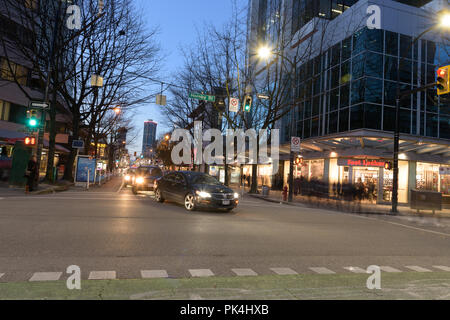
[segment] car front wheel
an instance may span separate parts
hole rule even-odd
[[[158,189],[156,189],[155,194],[155,199],[156,201],[161,203],[164,202],[164,198],[163,198],[160,190]]]
[[[195,211],[195,198],[193,194],[187,194],[185,197],[184,206],[185,204],[185,209],[192,212],[193,211]]]

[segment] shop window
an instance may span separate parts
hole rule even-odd
[[[439,191],[439,169],[440,165],[436,164],[421,163],[417,163],[417,175],[416,179],[417,183],[417,189],[420,190]]]
[[[450,195],[450,175],[442,175],[441,173],[440,178],[440,192],[441,192],[445,195]],[[447,168],[450,166],[442,166]]]
[[[324,174],[324,160],[313,160],[311,161],[310,162],[310,181],[312,180],[316,180],[320,181],[323,180]]]

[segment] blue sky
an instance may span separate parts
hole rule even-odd
[[[142,10],[143,18],[149,26],[159,26],[160,32],[158,38],[165,60],[158,78],[163,81],[170,82],[171,75],[183,64],[183,58],[180,52],[180,47],[187,46],[193,43],[196,37],[196,27],[201,28],[205,22],[209,23],[211,22],[220,26],[230,18],[232,9],[232,5],[230,0],[193,0],[189,1],[183,0],[135,0],[136,7]],[[139,134],[136,140],[132,145],[129,145],[129,150],[132,154],[134,151],[141,152],[143,128],[145,120],[152,119],[158,122],[158,135],[168,130],[168,126],[164,124],[164,119],[162,115],[159,111],[161,107],[151,103],[136,110],[136,115],[134,118],[134,123]],[[158,85],[148,88],[153,90],[157,90],[161,87]]]

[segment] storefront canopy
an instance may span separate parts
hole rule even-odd
[[[1,141],[7,144],[13,144],[17,141],[20,141],[25,139],[27,135],[24,133],[4,129],[0,129],[0,141]]]

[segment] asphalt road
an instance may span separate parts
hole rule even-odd
[[[141,279],[145,270],[155,271],[163,277],[178,278],[209,275],[228,277],[240,275],[270,275],[288,273],[308,274],[349,273],[361,271],[371,265],[383,266],[387,272],[399,271],[427,272],[450,271],[450,232],[433,228],[419,227],[387,220],[369,218],[315,209],[286,206],[250,198],[244,198],[233,213],[201,212],[189,213],[181,206],[171,203],[157,204],[150,195],[143,194],[135,196],[126,188],[120,189],[121,180],[115,179],[100,189],[78,190],[43,196],[27,196],[12,192],[0,196],[0,282],[12,282],[27,281],[39,272],[62,273],[61,280],[66,277],[66,268],[72,264],[81,267],[83,279],[96,278]],[[92,271],[111,271],[97,273]]]

